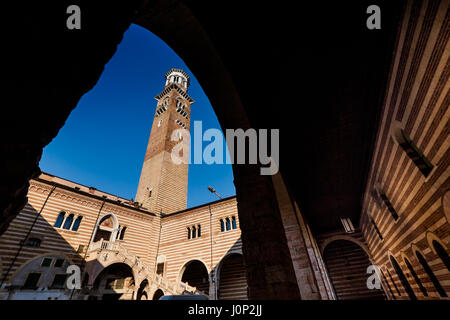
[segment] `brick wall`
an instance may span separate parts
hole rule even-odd
[[[434,249],[430,239],[436,237],[448,255],[450,244],[450,228],[448,218],[444,215],[449,206],[444,200],[444,195],[450,187],[449,112],[450,71],[448,63],[450,50],[449,37],[449,1],[408,1],[397,39],[396,48],[389,76],[370,173],[364,199],[360,225],[373,259],[383,270],[397,300],[415,298],[407,292],[408,286],[412,287],[414,296],[420,299],[441,299],[450,294],[450,271]],[[433,166],[429,174],[424,174],[398,141],[398,133],[401,128]],[[390,203],[390,209],[383,197],[377,199],[374,195],[374,189],[378,189]],[[400,273],[395,270],[390,255],[394,258],[400,268]],[[429,268],[419,261],[417,252],[423,256]],[[407,281],[401,282],[402,272]],[[443,287],[440,294],[438,286]],[[410,263],[411,268],[408,267],[406,260]],[[426,295],[421,287],[426,288]]]

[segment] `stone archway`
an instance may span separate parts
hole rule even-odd
[[[320,247],[320,251],[323,256],[324,251],[328,244],[329,244],[334,241],[339,240],[345,240],[353,242],[364,250],[364,251],[368,256],[370,260],[370,252],[366,245],[362,242],[359,240],[354,238],[354,237],[347,235],[336,235],[327,238],[323,241]]]
[[[255,276],[248,280],[249,296],[255,299],[300,299],[300,295],[286,240],[285,231],[283,226],[271,176],[261,176],[260,165],[233,165],[233,172],[237,198],[239,218],[243,244],[247,249],[243,250],[247,271]],[[203,26],[197,19],[191,10],[180,1],[169,1],[171,2],[159,1],[149,3],[139,16],[135,18],[134,22],[152,32],[168,44],[185,62],[198,80],[209,99],[224,133],[226,129],[249,129],[251,125],[235,83]],[[284,274],[283,280],[273,283],[268,280],[280,273]],[[188,38],[198,45],[194,46],[183,45]],[[271,225],[270,237],[265,231],[267,223]],[[249,192],[249,190],[259,190],[256,192]],[[260,254],[250,254],[257,251]],[[260,268],[267,265],[267,268]]]
[[[113,213],[109,213],[102,216],[97,223],[95,228],[95,232],[93,235],[92,242],[94,243],[100,241],[105,241],[110,242],[116,239],[119,226],[117,217]]]
[[[70,293],[66,289],[66,283],[67,275],[66,271],[68,266],[73,264],[72,260],[67,257],[64,253],[52,252],[47,253],[36,256],[26,261],[11,275],[10,284],[13,289],[7,299],[14,300],[44,300],[51,299],[66,300],[70,299]]]
[[[195,287],[199,290],[203,292],[207,295],[209,295],[209,276],[208,271],[204,263],[198,260],[191,260],[185,264],[182,268],[180,272],[179,279],[183,282],[193,287]]]
[[[245,268],[243,260],[242,254],[229,254],[223,258],[217,270],[218,276],[217,275],[218,295],[218,299],[223,300],[244,300],[248,299],[247,294],[247,282]]]
[[[323,258],[337,298],[338,300],[357,299],[373,299],[377,300],[385,298],[382,289],[368,289],[367,282],[368,277],[367,268],[372,264],[366,253],[355,241],[340,239],[329,241],[323,249]]]
[[[147,279],[144,279],[141,283],[137,292],[136,299],[137,300],[148,300],[148,295],[147,290],[148,292],[149,283]]]
[[[164,293],[161,289],[157,289],[153,295],[152,300],[159,300],[163,295],[164,297]]]
[[[136,286],[133,271],[130,266],[124,263],[113,263],[105,268],[96,276],[92,290],[90,295],[102,300],[132,300]]]

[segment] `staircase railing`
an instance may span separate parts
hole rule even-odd
[[[100,240],[91,244],[92,245],[88,248],[88,252],[97,252],[97,257],[101,251],[112,251],[117,253],[122,252],[123,256],[133,261],[133,264],[138,266],[140,270],[145,272],[148,280],[157,284],[161,287],[178,294],[189,293],[199,294],[206,295],[204,292],[199,290],[195,287],[188,285],[187,283],[175,281],[170,280],[157,274],[151,275],[152,273],[148,265],[146,264],[139,258],[118,242],[114,242],[104,240]]]

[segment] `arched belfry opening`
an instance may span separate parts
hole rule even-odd
[[[385,299],[384,293],[382,289],[369,289],[367,285],[367,279],[369,275],[366,269],[372,264],[369,259],[366,253],[359,245],[352,241],[346,240],[334,240],[325,247],[323,255],[325,264],[337,298],[338,300],[369,299],[378,300]]]
[[[209,295],[209,276],[208,271],[204,263],[198,260],[193,260],[185,264],[181,271],[181,282],[187,283],[189,285],[198,289],[196,290],[202,291],[205,295]]]

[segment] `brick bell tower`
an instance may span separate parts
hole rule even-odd
[[[163,91],[155,97],[157,104],[149,140],[143,164],[136,196],[136,200],[145,208],[155,213],[168,213],[185,209],[187,205],[188,164],[175,164],[171,158],[171,153],[174,146],[180,142],[180,137],[174,141],[170,140],[175,129],[183,129],[190,130],[190,107],[194,100],[186,93],[190,82],[189,74],[180,69],[171,68],[165,75],[165,85]]]

